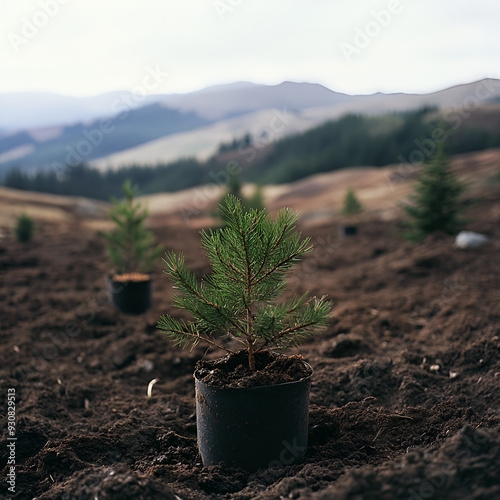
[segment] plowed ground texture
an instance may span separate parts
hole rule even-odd
[[[378,221],[361,223],[358,236],[340,238],[334,225],[304,228],[304,234],[312,237],[315,249],[291,276],[287,294],[326,295],[335,302],[328,329],[289,354],[300,353],[314,370],[310,401],[309,446],[301,464],[278,466],[251,474],[220,465],[203,467],[197,448],[193,368],[200,358],[214,359],[221,354],[199,346],[190,351],[174,347],[155,328],[160,315],[167,313],[186,318],[187,314],[172,308],[173,287],[162,271],[160,261],[153,271],[153,307],[142,316],[126,316],[108,305],[106,277],[110,270],[102,237],[78,225],[63,235],[40,223],[33,243],[21,244],[8,237],[0,241],[0,412],[2,422],[0,494],[2,498],[67,500],[92,499],[378,499],[500,499],[500,361],[500,224],[497,191],[492,197],[479,200],[469,209],[470,228],[488,235],[490,243],[474,251],[456,250],[451,236],[435,233],[418,246],[405,242],[398,233],[398,224]],[[210,271],[196,230],[165,225],[154,233],[167,250],[184,251],[187,262],[199,276]],[[7,388],[15,388],[16,407],[15,492],[8,491]],[[158,379],[148,399],[147,386],[154,379]]]

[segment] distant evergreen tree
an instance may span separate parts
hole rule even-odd
[[[27,215],[28,214],[22,213],[18,219],[15,229],[15,234],[18,241],[23,243],[31,241],[34,231],[34,222],[32,218]]]
[[[113,206],[110,212],[110,217],[116,226],[115,231],[103,233],[108,242],[107,248],[111,261],[116,267],[119,273],[148,272],[151,268],[155,260],[162,252],[162,246],[153,247],[153,234],[145,228],[144,224],[149,212],[141,203],[133,202],[137,192],[137,186],[133,186],[128,179],[123,186],[125,197],[121,202],[113,198]]]
[[[229,179],[227,185],[227,194],[230,194],[241,200],[243,196],[241,191],[242,187],[242,183],[240,175],[236,174],[232,174],[234,175],[229,175]],[[226,195],[225,194],[223,199],[224,199]]]
[[[265,208],[263,194],[261,185],[257,184],[255,188],[255,190],[251,197],[246,203],[247,209],[264,210]]]
[[[242,182],[240,174],[236,174],[230,173],[226,185],[226,189],[220,198],[218,204],[218,209],[219,209],[225,198],[228,194],[232,195],[242,202],[243,205],[246,206],[246,201],[242,193]]]
[[[231,195],[240,201],[244,211],[257,210],[264,210],[265,208],[263,200],[262,188],[260,185],[256,185],[255,191],[250,198],[243,197],[242,188],[243,185],[239,174],[233,174],[229,176],[227,184],[226,190],[222,197],[220,198],[217,210],[212,213],[212,216],[217,219],[222,219],[221,207],[224,205],[224,201],[228,195]]]
[[[406,222],[407,230],[405,236],[410,240],[416,242],[421,241],[428,234],[440,230],[450,234],[457,233],[464,221],[461,216],[460,198],[465,189],[464,185],[451,170],[442,144],[440,144],[436,152],[428,164],[424,165],[413,194],[410,198],[411,204],[402,205],[410,219]]]
[[[343,204],[342,214],[348,216],[357,214],[362,213],[364,209],[361,203],[356,196],[353,189],[349,188],[346,193],[344,200],[344,206]]]

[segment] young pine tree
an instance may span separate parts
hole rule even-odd
[[[137,186],[133,186],[128,179],[123,186],[123,190],[125,197],[121,202],[113,198],[113,206],[110,212],[110,217],[116,225],[116,230],[112,232],[103,233],[108,242],[107,249],[111,260],[120,274],[137,273],[145,273],[150,270],[155,260],[162,252],[162,246],[153,247],[153,234],[145,228],[145,221],[148,215],[148,210],[140,203],[133,202],[137,192]]]
[[[212,272],[198,280],[193,272],[188,269],[182,255],[168,254],[164,260],[165,270],[179,293],[174,299],[175,307],[189,311],[195,319],[189,323],[167,315],[161,317],[158,326],[175,344],[184,347],[197,344],[201,341],[230,353],[233,351],[218,343],[217,336],[230,336],[248,352],[249,368],[255,370],[255,355],[272,347],[280,348],[299,345],[308,335],[316,333],[327,324],[331,304],[323,298],[307,298],[307,294],[281,303],[276,302],[286,285],[286,275],[312,248],[308,238],[301,240],[301,234],[295,230],[297,215],[288,209],[281,210],[275,220],[264,210],[245,210],[240,200],[228,194],[221,207],[224,226],[217,231],[201,232],[203,246],[212,264]]]
[[[32,218],[24,213],[19,216],[15,229],[15,234],[18,241],[23,243],[31,241],[34,231],[34,222]]]
[[[343,204],[342,214],[348,216],[357,214],[362,213],[364,209],[361,203],[356,196],[353,189],[349,188],[346,193],[344,200],[344,206]]]
[[[428,164],[424,165],[423,169],[418,179],[414,193],[410,198],[411,204],[402,205],[409,218],[406,224],[408,229],[405,235],[410,241],[418,242],[430,233],[440,230],[448,234],[456,234],[463,223],[461,216],[462,209],[460,205],[460,199],[465,187],[450,169],[448,160],[445,154],[443,145],[441,143]]]

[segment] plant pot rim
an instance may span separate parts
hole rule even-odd
[[[130,273],[108,273],[107,276],[108,281],[112,282],[121,283],[142,283],[149,282],[153,281],[153,276],[149,273],[138,273],[148,277],[147,279],[135,280],[115,280],[114,277],[117,276],[122,276],[125,274],[132,274]]]
[[[222,391],[230,391],[259,390],[272,388],[277,387],[289,386],[295,384],[297,384],[310,381],[314,373],[314,371],[310,364],[303,360],[302,361],[305,366],[310,370],[310,374],[298,380],[276,384],[264,385],[245,387],[225,387],[225,388],[207,384],[201,380],[197,376],[197,370],[194,371],[193,376],[196,382],[204,386]]]

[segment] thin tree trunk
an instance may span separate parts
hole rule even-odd
[[[255,371],[256,370],[255,361],[255,354],[252,347],[249,346],[249,367],[251,371]]]

